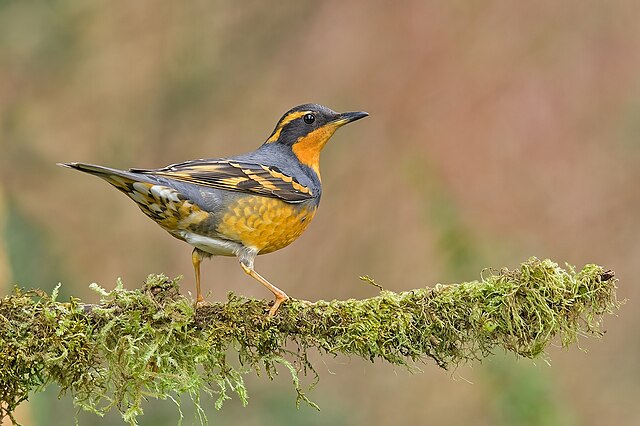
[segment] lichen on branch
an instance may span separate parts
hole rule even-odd
[[[253,372],[273,377],[279,367],[290,373],[299,399],[309,402],[299,382],[300,374],[316,374],[306,354],[312,347],[324,353],[361,357],[373,361],[377,359],[408,367],[430,358],[443,368],[483,358],[500,348],[528,358],[539,356],[556,336],[565,347],[586,334],[600,335],[603,315],[618,309],[615,274],[596,265],[587,265],[579,272],[568,266],[565,270],[550,260],[530,259],[515,270],[490,271],[477,281],[423,288],[399,293],[380,291],[379,295],[365,300],[321,301],[311,305],[293,299],[282,305],[275,317],[267,317],[268,302],[228,294],[228,302],[207,304],[194,309],[193,302],[179,293],[178,281],[152,274],[142,289],[125,290],[121,282],[111,292],[92,285],[100,295],[99,304],[87,305],[74,298],[67,302],[57,301],[57,290],[50,295],[38,290],[17,290],[0,300],[0,419],[8,416],[15,422],[13,411],[27,396],[55,382],[63,393],[70,393],[78,407],[101,414],[116,407],[128,423],[135,424],[146,398],[179,399],[186,394],[195,402],[201,421],[206,421],[200,396],[212,397],[217,409],[234,392],[246,404],[247,394],[242,375]],[[238,353],[239,363],[229,361],[230,353]]]

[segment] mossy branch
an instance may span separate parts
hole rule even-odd
[[[206,421],[199,403],[201,394],[215,397],[216,409],[234,392],[246,404],[247,396],[242,374],[263,371],[271,378],[280,364],[291,374],[300,399],[306,400],[298,380],[299,373],[315,372],[306,355],[311,347],[326,353],[361,357],[371,361],[381,359],[396,365],[410,366],[431,357],[443,369],[466,361],[485,358],[499,347],[528,358],[539,356],[554,337],[558,336],[564,346],[576,342],[579,335],[592,334],[599,335],[602,316],[618,309],[615,274],[596,265],[587,265],[579,272],[568,266],[567,271],[551,261],[532,258],[513,271],[505,269],[488,273],[479,281],[423,288],[400,293],[381,291],[378,296],[363,300],[320,302],[310,305],[292,299],[282,306],[275,317],[267,317],[268,302],[229,295],[227,303],[214,303],[194,309],[192,301],[179,294],[177,282],[160,275],[151,275],[141,290],[125,290],[120,282],[112,292],[93,286],[102,298],[98,305],[83,305],[76,298],[65,304],[57,301],[57,289],[50,295],[38,290],[26,291],[17,290],[0,301],[0,418],[13,417],[14,409],[33,392],[53,383],[72,395],[76,406],[101,414],[116,406],[127,422],[135,424],[145,398],[170,398],[176,401],[186,392],[195,403],[202,421]],[[233,350],[239,355],[239,366],[230,364],[228,359]]]

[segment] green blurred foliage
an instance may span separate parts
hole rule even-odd
[[[6,201],[7,210],[3,233],[10,274],[9,283],[24,288],[40,288],[50,293],[58,283],[53,277],[64,278],[63,260],[59,258],[51,249],[51,242],[45,229],[22,211],[10,196]],[[64,289],[67,293],[62,291],[61,296],[68,296],[69,289]]]
[[[461,277],[472,277],[482,268],[485,261],[483,257],[483,250],[479,247],[478,237],[469,226],[464,223],[460,209],[450,195],[446,192],[443,184],[430,165],[413,160],[406,167],[410,181],[414,183],[416,192],[421,202],[421,207],[426,227],[435,231],[434,238],[437,250],[443,264],[443,276],[440,278],[441,282],[453,282]],[[486,236],[482,243],[489,244],[489,236]]]
[[[488,360],[485,374],[491,385],[489,389],[493,398],[492,404],[495,411],[493,425],[548,426],[569,426],[576,424],[575,417],[571,412],[567,403],[554,389],[553,377],[549,372],[546,365],[534,365],[527,363],[519,363],[512,357],[498,355],[493,359]]]

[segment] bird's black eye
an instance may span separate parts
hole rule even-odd
[[[304,115],[303,119],[306,124],[311,124],[315,121],[315,117],[313,114],[309,113],[305,115]]]

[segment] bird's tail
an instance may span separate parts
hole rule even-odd
[[[77,170],[100,177],[120,190],[126,193],[130,193],[132,189],[132,183],[139,182],[153,183],[149,178],[132,172],[95,165],[83,163],[71,162],[73,163],[57,163],[57,165]]]
[[[96,165],[74,162],[69,163],[57,163],[58,166],[75,169],[91,174],[96,175],[100,177],[113,175],[118,176],[129,174],[128,172],[121,170]]]

